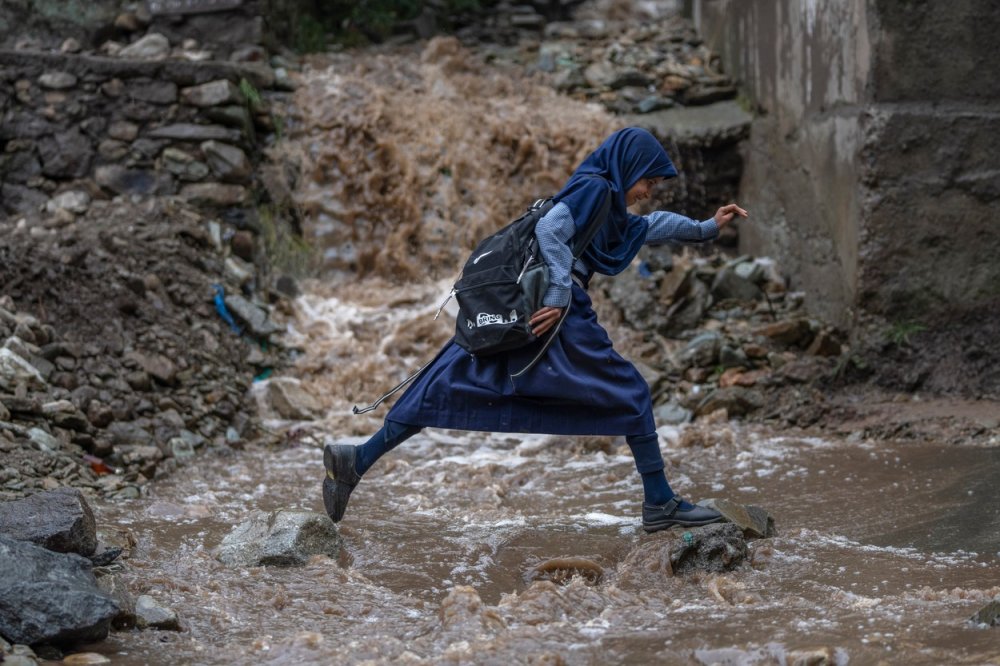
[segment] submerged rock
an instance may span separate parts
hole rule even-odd
[[[598,584],[604,575],[604,569],[594,561],[584,558],[565,557],[567,558],[553,558],[536,565],[527,575],[528,581],[545,580],[560,584],[566,584],[575,577],[579,577],[590,584]]]
[[[622,585],[628,587],[635,586],[640,588],[650,584],[656,584],[667,578],[694,571],[711,572],[722,572],[734,569],[744,562],[748,553],[747,545],[741,529],[733,523],[716,523],[702,527],[684,528],[677,527],[656,533],[642,543],[625,558],[620,567]]]
[[[970,618],[970,621],[977,624],[985,624],[994,627],[1000,624],[1000,597],[987,604],[978,611],[975,615]]]
[[[0,634],[15,642],[30,645],[45,643],[63,645],[102,640],[107,636],[112,618],[118,614],[118,605],[97,586],[89,560],[74,554],[55,553],[36,545],[0,536]]]
[[[254,511],[248,520],[235,527],[223,540],[217,551],[217,559],[228,566],[234,567],[273,566],[291,566],[302,565],[313,555],[322,554],[335,558],[339,553],[342,541],[337,529],[326,516],[315,512],[278,510],[270,513]]]

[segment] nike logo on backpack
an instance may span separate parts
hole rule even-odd
[[[478,263],[478,261],[489,254],[493,252],[493,250],[491,250],[481,254],[474,259],[472,263],[474,264],[474,265]]]

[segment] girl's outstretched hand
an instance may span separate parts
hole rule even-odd
[[[720,207],[714,215],[714,220],[720,229],[730,223],[736,215],[744,218],[748,218],[748,212],[744,209],[740,208],[737,204],[733,203]]]
[[[537,336],[541,336],[557,323],[562,315],[563,308],[545,306],[536,311],[529,320],[529,324],[532,328],[532,332]]]

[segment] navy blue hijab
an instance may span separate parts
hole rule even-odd
[[[628,266],[645,241],[648,226],[642,218],[628,215],[625,197],[628,190],[643,177],[677,177],[677,172],[663,147],[655,137],[644,129],[632,127],[614,132],[592,153],[583,161],[553,200],[557,203],[564,203],[570,208],[578,233],[600,210],[609,187],[594,175],[600,175],[610,188],[611,200],[607,219],[582,255],[588,266],[595,271],[607,275],[616,275]]]

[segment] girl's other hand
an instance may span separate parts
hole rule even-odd
[[[533,314],[529,321],[533,334],[537,336],[541,336],[550,329],[558,322],[562,315],[564,308],[552,307],[546,306],[541,308]]]
[[[740,207],[735,203],[731,203],[719,208],[714,216],[714,220],[720,229],[730,223],[736,215],[744,218],[748,218],[748,212]]]

